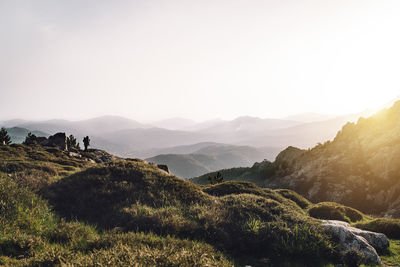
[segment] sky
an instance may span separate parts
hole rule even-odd
[[[183,117],[200,121],[214,118],[231,119],[243,115],[265,118],[279,118],[298,113],[311,112],[326,114],[339,114],[352,113],[379,107],[400,95],[400,0],[388,0],[206,0],[197,1],[153,0],[132,1],[78,0],[20,0],[1,0],[0,5],[0,119],[22,118],[27,119],[84,119],[104,115],[117,115],[144,121],[163,119],[171,117]]]

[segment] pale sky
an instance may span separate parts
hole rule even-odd
[[[65,118],[82,119],[102,115],[119,115],[143,121],[162,119],[178,116],[198,120],[217,118],[229,119],[245,115],[269,118],[307,112],[334,114],[357,112],[385,104],[400,94],[400,1],[370,0],[259,0],[184,0],[180,1],[166,0],[120,1],[86,0],[34,0],[0,0],[0,119],[20,118],[33,119]]]

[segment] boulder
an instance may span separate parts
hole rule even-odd
[[[48,139],[45,137],[36,137],[36,139],[35,139],[37,144],[44,146],[47,146],[49,143]]]
[[[324,220],[322,226],[327,228],[338,242],[342,255],[344,255],[349,251],[353,249],[357,249],[361,253],[362,257],[360,260],[361,263],[366,264],[371,264],[380,265],[381,261],[376,251],[376,249],[381,251],[385,249],[389,246],[389,242],[387,238],[384,234],[371,232],[362,230],[352,227],[346,222],[331,220]]]
[[[166,172],[169,174],[171,173],[167,165],[162,164],[158,164],[157,167],[157,168]]]
[[[386,250],[389,246],[389,241],[385,234],[372,232],[363,230],[356,228],[352,227],[348,227],[348,228],[351,232],[357,236],[361,236],[365,238],[369,244],[373,247],[379,252]]]
[[[55,135],[51,136],[48,137],[50,138],[42,137],[37,137],[33,134],[27,136],[25,141],[24,142],[25,145],[30,145],[37,144],[43,146],[53,147],[57,147],[63,150],[67,150],[67,138],[65,133],[56,133]]]
[[[72,151],[68,152],[68,154],[70,157],[81,158],[82,158],[82,155],[78,153],[74,152],[70,152]]]
[[[89,149],[86,153],[85,155],[88,156],[97,163],[104,163],[112,161],[117,159],[119,158],[103,150],[95,149]]]
[[[63,150],[67,150],[67,138],[65,133],[56,133],[55,135],[51,136],[49,136],[48,141],[48,146],[51,146],[58,147]]]

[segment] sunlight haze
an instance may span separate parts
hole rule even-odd
[[[33,119],[65,118],[80,119],[109,114],[145,121],[182,117],[199,121],[216,118],[229,119],[246,115],[267,118],[280,118],[297,113],[314,112],[325,114],[343,114],[378,108],[399,95],[400,51],[400,1],[310,1],[227,1],[50,1],[0,1],[0,119],[26,118]]]

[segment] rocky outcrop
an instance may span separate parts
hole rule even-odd
[[[97,163],[105,163],[113,161],[119,159],[119,157],[113,155],[103,150],[97,149],[90,149],[87,151],[82,151],[81,154],[84,158],[86,158],[90,161]]]
[[[67,150],[67,138],[65,133],[57,133],[54,135],[48,137],[50,138],[42,137],[38,137],[33,134],[29,134],[26,138],[24,144],[29,145],[36,144],[44,146],[54,147],[58,147],[62,150]]]
[[[171,174],[171,172],[168,166],[164,164],[158,164],[151,162],[144,161],[151,165],[156,167],[161,170],[169,174]]]
[[[48,146],[51,146],[58,147],[63,150],[67,150],[67,138],[65,133],[56,133],[55,135],[49,136],[48,141]]]
[[[157,166],[159,169],[164,171],[168,173],[169,175],[171,173],[168,166],[163,164],[157,164]]]
[[[303,152],[294,148],[289,148],[280,153],[274,163],[276,171],[272,177],[261,177],[265,181],[263,185],[267,187],[287,188],[295,191],[315,203],[329,201],[347,205],[369,214],[392,217],[400,217],[400,181],[399,177],[400,169],[399,159],[400,151],[400,140],[399,136],[400,128],[400,100],[390,108],[383,110],[368,118],[361,118],[355,123],[346,123],[333,140],[318,145],[313,148]]]
[[[359,260],[362,264],[371,264],[380,265],[381,261],[378,254],[377,255],[377,250],[380,251],[384,250],[389,247],[389,242],[387,238],[384,234],[371,232],[362,230],[352,227],[346,222],[331,220],[324,220],[322,226],[324,227],[328,229],[328,230],[338,242],[340,251],[343,256],[349,251],[355,249],[359,251],[362,256]]]

